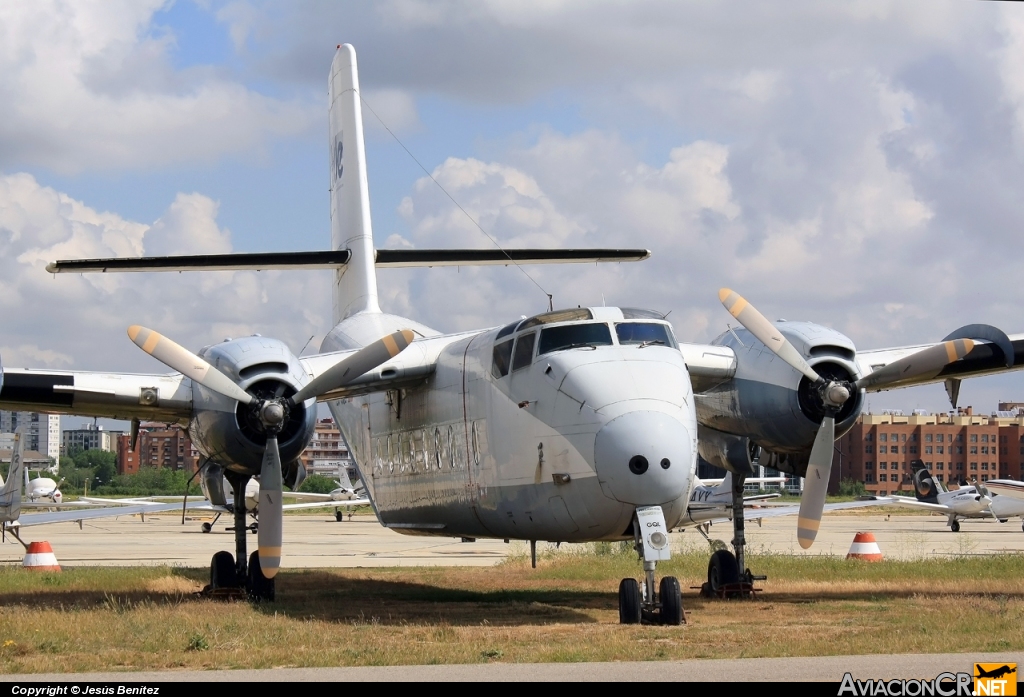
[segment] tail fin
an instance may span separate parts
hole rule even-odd
[[[913,480],[917,499],[924,502],[937,503],[937,498],[938,494],[943,492],[941,485],[935,481],[930,473],[921,460],[912,460],[911,465],[913,476]]]
[[[11,464],[6,482],[0,489],[0,523],[17,521],[20,515],[21,501],[21,471],[24,467],[23,453],[24,449],[24,439],[21,431],[14,434],[14,446],[11,452]]]
[[[329,128],[331,159],[331,206],[332,250],[351,250],[349,263],[336,270],[333,291],[334,323],[359,312],[380,312],[375,273],[375,254],[372,235],[361,108],[355,50],[350,44],[338,46],[332,65],[329,82]]]
[[[731,472],[727,471],[724,478],[722,480],[712,491],[712,495],[725,494],[731,494],[732,490],[732,476]]]

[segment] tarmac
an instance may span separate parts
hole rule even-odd
[[[872,531],[884,556],[893,559],[1024,553],[1024,536],[1018,519],[1002,524],[992,520],[963,520],[961,533],[949,532],[943,516],[866,514],[862,512],[825,515],[817,540],[810,550],[800,548],[795,535],[796,516],[768,518],[762,524],[747,522],[748,551],[782,554],[846,555],[857,531]],[[414,566],[492,566],[511,554],[525,555],[529,547],[523,542],[482,539],[463,543],[459,538],[404,535],[382,527],[372,516],[356,516],[350,521],[336,522],[333,515],[290,515],[285,517],[283,568]],[[133,516],[85,521],[80,530],[78,523],[70,522],[25,528],[21,536],[26,542],[48,540],[62,566],[117,566],[162,565],[193,567],[207,567],[214,552],[234,549],[233,533],[226,530],[229,519],[223,516],[210,534],[201,533],[200,524],[212,518],[189,517],[182,526],[180,514],[162,513],[144,517]],[[702,537],[693,529],[673,533],[670,537],[674,549],[709,549]],[[0,547],[0,565],[21,565],[24,554],[22,546],[9,536]],[[732,525],[726,521],[710,528],[711,537],[731,541]],[[249,534],[249,551],[256,549],[256,536]],[[539,543],[539,550],[550,549],[553,545]]]

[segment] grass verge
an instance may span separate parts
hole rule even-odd
[[[1021,650],[1024,640],[1019,629],[1024,618],[1024,555],[867,563],[828,557],[750,556],[750,567],[770,576],[756,600],[708,602],[689,589],[706,575],[707,552],[685,551],[659,566],[659,572],[680,577],[689,623],[684,627],[618,626],[616,587],[620,578],[640,573],[635,555],[614,544],[543,556],[536,570],[521,556],[490,568],[392,568],[283,571],[278,578],[278,602],[258,605],[202,599],[193,595],[206,580],[206,569],[144,568],[72,568],[58,574],[28,572],[17,568],[0,568],[0,673],[120,670],[455,663],[682,659],[704,657],[775,656]]]

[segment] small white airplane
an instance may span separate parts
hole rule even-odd
[[[60,485],[64,480],[57,482],[47,477],[40,476],[34,479],[30,479],[27,467],[24,472],[25,482],[25,493],[26,503],[31,504],[35,504],[39,503],[51,506],[63,503],[63,495],[59,488]]]
[[[911,461],[916,498],[893,496],[888,500],[902,506],[929,510],[947,514],[947,527],[953,532],[960,532],[960,520],[981,518],[994,519],[1005,522],[1012,517],[1021,517],[1024,531],[1024,483],[1012,480],[991,480],[987,482],[976,481],[973,485],[962,486],[956,490],[945,490],[940,482],[935,480],[920,459]]]
[[[656,584],[656,563],[672,556],[667,533],[685,523],[699,455],[732,473],[734,553],[718,549],[709,562],[708,583],[722,588],[755,578],[745,566],[743,482],[757,463],[806,479],[795,530],[802,548],[813,545],[824,509],[835,439],[850,429],[862,411],[866,392],[943,381],[954,402],[961,379],[1024,367],[1024,335],[1010,336],[986,324],[963,327],[934,344],[861,351],[838,331],[808,322],[770,322],[736,292],[721,288],[718,298],[739,324],[708,344],[680,343],[663,313],[637,308],[597,307],[554,310],[499,326],[446,334],[380,309],[375,268],[624,261],[645,260],[649,250],[375,249],[372,236],[359,85],[354,48],[339,44],[328,78],[332,249],[324,251],[55,261],[46,268],[53,273],[79,273],[316,268],[333,270],[334,325],[315,355],[296,357],[283,341],[257,336],[219,342],[194,353],[149,328],[130,326],[129,338],[174,373],[140,375],[38,370],[4,370],[0,408],[186,423],[210,484],[227,477],[233,491],[235,554],[220,551],[211,562],[211,587],[247,587],[254,597],[271,597],[282,550],[282,493],[302,478],[299,455],[314,436],[317,401],[325,401],[351,449],[375,513],[384,526],[406,534],[572,542],[632,539],[643,563],[643,583],[627,577],[619,584],[620,622],[682,623],[680,582],[669,575]],[[244,491],[252,476],[260,478],[258,552],[246,554]]]

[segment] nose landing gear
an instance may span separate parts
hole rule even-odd
[[[655,570],[657,561],[670,559],[670,551],[663,511],[660,506],[637,507],[634,523],[635,546],[643,562],[645,577],[643,584],[632,578],[624,578],[619,585],[619,615],[621,624],[637,624],[644,622],[652,624],[677,625],[685,623],[679,581],[674,577],[663,577],[655,594]]]

